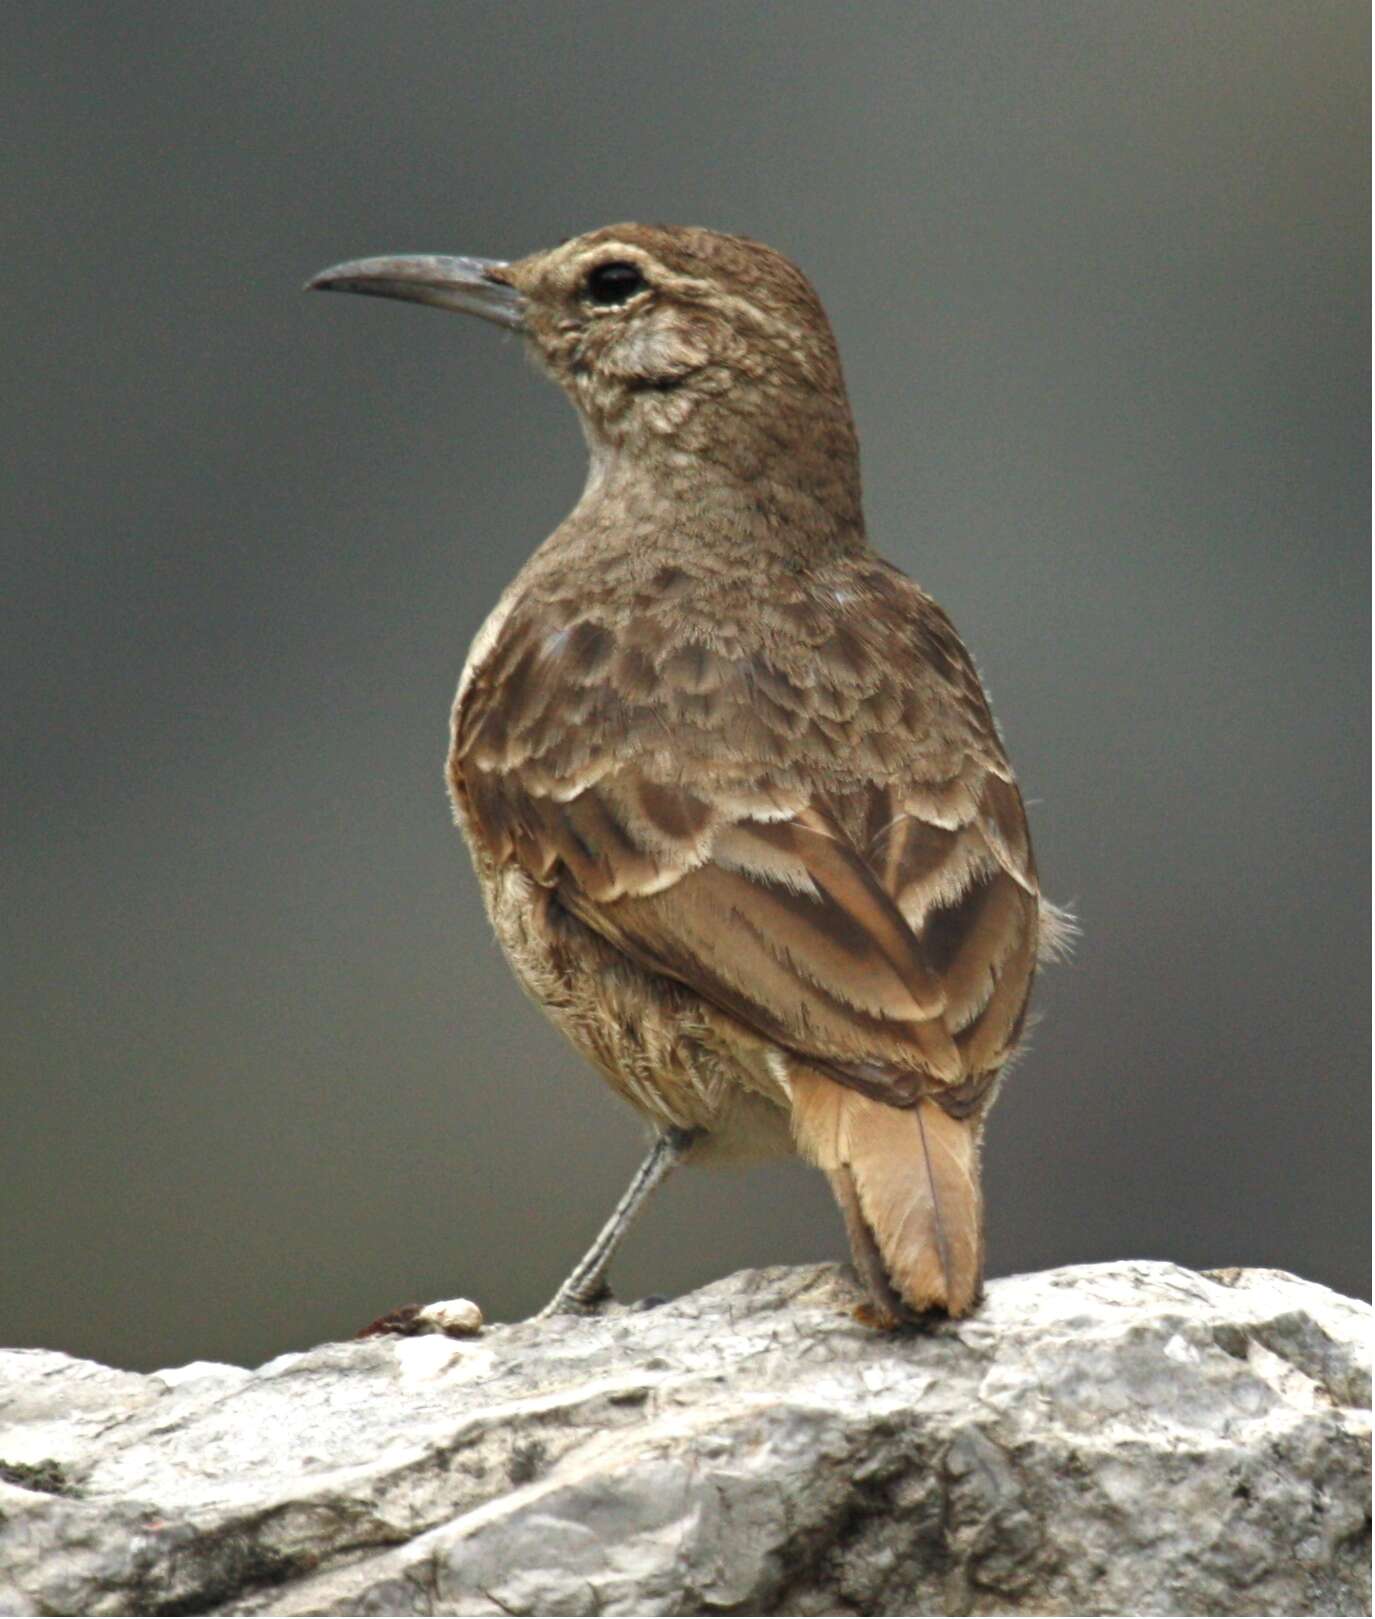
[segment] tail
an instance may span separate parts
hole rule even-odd
[[[856,1265],[881,1314],[894,1319],[938,1308],[955,1317],[969,1312],[979,1295],[983,1262],[982,1203],[979,1181],[978,1118],[955,1119],[927,1099],[908,1109],[885,1105],[818,1074],[793,1074],[793,1129],[800,1151],[826,1173],[844,1216]]]

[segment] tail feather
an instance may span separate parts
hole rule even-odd
[[[848,1089],[823,1075],[797,1074],[793,1083],[793,1124],[800,1151],[827,1174],[846,1221],[856,1265],[881,1311],[893,1315],[896,1300],[911,1313],[940,1308],[954,1317],[968,1312],[979,1294],[983,1260],[982,1215],[978,1155],[978,1119],[953,1119],[934,1102],[925,1099],[912,1108],[895,1108]]]

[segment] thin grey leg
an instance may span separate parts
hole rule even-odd
[[[694,1130],[672,1129],[659,1136],[595,1241],[536,1319],[567,1313],[587,1313],[608,1293],[605,1277],[613,1256],[643,1205],[681,1160],[701,1132]]]

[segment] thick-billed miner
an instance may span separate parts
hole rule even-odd
[[[979,1158],[984,1122],[1022,1033],[1038,955],[1064,942],[1067,920],[1041,898],[1021,795],[974,665],[944,611],[869,545],[862,513],[858,447],[835,342],[815,290],[795,266],[762,243],[703,229],[624,224],[594,231],[514,262],[434,255],[363,259],[325,270],[310,287],[401,298],[474,314],[516,331],[577,407],[591,455],[583,497],[508,587],[473,643],[453,708],[448,784],[498,939],[522,985],[614,1088],[654,1125],[655,1145],[605,1228],[548,1309],[595,1308],[613,1251],[639,1208],[675,1163],[757,1159],[797,1151],[827,1174],[876,1320],[889,1325],[932,1310],[964,1315],[979,1299],[985,1249]]]

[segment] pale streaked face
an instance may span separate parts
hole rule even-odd
[[[524,296],[522,328],[544,369],[569,392],[592,428],[621,439],[642,428],[658,435],[679,428],[695,402],[784,375],[790,385],[838,387],[839,369],[824,312],[805,278],[784,258],[761,245],[707,231],[671,231],[635,225],[606,227],[491,272]]]

